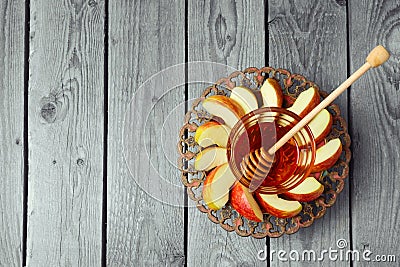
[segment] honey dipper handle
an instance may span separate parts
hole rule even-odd
[[[372,67],[377,67],[387,61],[390,56],[389,52],[381,45],[378,45],[370,52],[366,59],[366,63],[367,61],[371,66]]]
[[[367,71],[372,67],[376,67],[379,66],[387,60],[390,56],[387,50],[383,46],[379,45],[371,51],[366,59],[366,63],[363,65],[329,95],[326,98],[301,120],[289,131],[273,146],[267,152],[272,155],[279,149],[299,131],[315,117],[321,110],[325,108],[342,93],[352,84],[358,79]]]

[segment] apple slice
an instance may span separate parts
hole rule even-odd
[[[213,210],[219,210],[228,202],[229,198],[229,191],[232,185],[236,182],[236,178],[233,173],[232,173],[228,163],[223,164],[217,167],[208,174],[204,182],[203,189],[202,193],[203,199],[209,208]]]
[[[322,194],[324,190],[324,186],[316,179],[313,177],[307,177],[303,182],[291,190],[290,190],[286,192],[282,195],[290,199],[295,200],[302,202],[306,202],[311,201],[317,198]]]
[[[243,109],[236,101],[225,96],[219,95],[214,95],[204,99],[202,104],[204,109],[213,115],[221,118],[224,120],[225,124],[232,128],[241,117],[245,115],[245,111]]]
[[[298,214],[302,209],[302,205],[297,201],[286,200],[278,197],[278,195],[274,194],[264,194],[256,193],[256,195],[258,202],[265,212],[276,217],[281,218],[287,218],[292,217]]]
[[[272,78],[267,78],[269,79],[266,79],[262,86],[260,90],[262,95],[263,101],[263,106],[266,107],[281,107],[283,102],[283,95],[281,87],[277,80],[276,80]]]
[[[230,98],[236,101],[242,108],[246,114],[254,110],[258,109],[258,104],[257,99],[255,95],[251,89],[244,87],[239,86],[241,87],[237,87],[233,88],[231,93]]]
[[[319,143],[320,142],[328,135],[331,130],[332,125],[333,121],[331,114],[325,109],[322,110],[322,111],[318,113],[308,125],[310,128],[314,136],[315,142],[315,143]]]
[[[314,165],[311,170],[312,173],[317,172],[321,172],[319,171],[325,170],[331,167],[336,163],[340,156],[342,151],[342,146],[341,142],[339,138],[336,138],[331,140],[316,150],[316,156],[315,160]]]
[[[307,114],[313,109],[320,103],[320,97],[319,93],[317,89],[313,87],[311,87],[301,93],[300,93],[294,103],[288,110],[293,112],[298,115],[298,116],[303,117]]]
[[[263,215],[261,210],[258,204],[252,195],[247,188],[240,183],[236,183],[231,191],[231,198],[230,200],[233,207],[238,213],[248,219],[253,221],[260,222],[263,220]]]
[[[227,152],[225,148],[215,147],[208,147],[197,154],[194,165],[195,169],[201,171],[206,171],[210,170],[215,167],[223,164],[227,162],[228,161],[227,156]]]
[[[225,125],[222,125],[216,122],[212,121],[205,123],[197,128],[194,138],[195,138],[195,142],[199,144],[202,147],[207,147],[215,144],[220,147],[226,147],[228,139],[230,132],[230,128]]]

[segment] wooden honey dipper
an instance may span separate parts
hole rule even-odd
[[[254,192],[262,183],[267,176],[274,161],[274,154],[288,141],[317,115],[320,111],[328,106],[332,102],[352,84],[371,68],[379,66],[386,61],[391,56],[383,46],[378,45],[368,55],[365,63],[346,80],[321,102],[309,113],[302,119],[271,147],[267,150],[263,147],[252,152],[245,156],[240,164],[241,170],[245,178],[251,181],[249,187],[249,192]]]

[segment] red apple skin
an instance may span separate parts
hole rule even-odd
[[[311,173],[314,173],[329,169],[331,167],[336,163],[340,156],[342,152],[342,146],[340,146],[339,150],[337,150],[333,156],[326,160],[325,161],[313,166],[311,169]]]
[[[226,124],[222,118],[212,115],[211,121],[209,122],[214,122],[218,124]]]
[[[327,126],[322,133],[318,136],[314,136],[315,140],[316,145],[317,144],[323,141],[328,135],[331,131],[332,126],[333,122],[332,116],[330,113],[329,122]]]
[[[264,213],[267,213],[273,216],[280,218],[290,218],[295,216],[300,213],[302,209],[301,208],[295,211],[291,212],[285,212],[281,210],[279,210],[270,205],[262,199],[262,198],[259,193],[256,192],[255,194],[257,201],[259,204]]]
[[[310,176],[315,177],[313,178],[317,179],[319,182],[321,177],[321,172],[316,172],[314,173],[310,173]]]
[[[316,148],[318,149],[319,148],[326,144],[326,140],[325,139],[320,142],[316,144]]]
[[[232,189],[230,193],[230,201],[233,208],[241,215],[250,220],[257,222],[261,222],[263,219],[261,216],[261,218],[256,215],[247,198],[244,192],[244,190],[248,190],[242,184],[238,183],[236,183]],[[260,209],[259,205],[258,207],[257,205],[256,209]],[[261,210],[260,211],[260,212],[262,216]],[[252,197],[251,194],[250,197]]]
[[[283,98],[283,106],[284,108],[288,108],[292,106],[294,103],[296,99],[296,98],[293,97],[289,95],[284,95]]]
[[[290,192],[286,192],[282,194],[284,197],[292,200],[296,200],[300,202],[307,202],[312,201],[318,198],[324,191],[324,186],[320,185],[322,186],[317,191],[307,194],[295,194]]]

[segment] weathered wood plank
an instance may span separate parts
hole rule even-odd
[[[228,65],[225,73],[213,73],[213,67],[206,65],[202,68],[188,69],[189,81],[200,72],[204,73],[204,82],[216,82],[209,79],[216,75],[220,78],[232,72],[232,68],[242,69],[252,66],[261,67],[265,65],[264,5],[262,1],[189,1],[188,12],[188,61],[210,61]],[[235,233],[228,233],[219,226],[213,223],[208,219],[206,214],[201,213],[197,208],[191,207],[188,212],[188,266],[266,266],[263,262],[257,260],[257,252],[265,247],[266,239],[257,240],[251,237],[245,238],[240,237]],[[200,97],[201,92],[210,84],[205,83],[199,84],[189,84],[189,99]]]
[[[351,88],[350,114],[353,143],[353,156],[351,204],[353,247],[361,251],[368,249],[373,252],[372,259],[378,254],[393,254],[397,256],[397,262],[400,254],[398,228],[400,221],[399,211],[400,203],[400,181],[398,176],[400,172],[400,65],[400,5],[398,1],[349,1],[350,19],[349,23],[351,35],[350,48],[351,70],[354,71],[362,65],[368,52],[378,44],[383,44],[391,53],[391,57],[388,62],[376,69],[370,71],[356,83]]]
[[[114,266],[182,266],[185,262],[184,239],[184,193],[176,166],[167,162],[166,157],[176,163],[176,145],[178,141],[178,131],[182,124],[184,113],[184,105],[179,105],[185,101],[184,87],[173,90],[164,95],[150,87],[138,89],[150,76],[168,67],[185,61],[185,1],[109,1],[109,108],[108,141],[108,180],[107,253],[107,265]],[[125,111],[135,112],[129,120],[125,122],[132,141],[125,144],[122,130]],[[178,194],[168,191],[162,178],[179,182],[180,190]],[[151,183],[152,190],[163,193],[161,201],[154,199],[152,193],[144,191],[143,178]],[[182,70],[179,77],[167,77],[151,82],[163,87],[173,79],[184,82],[184,74]],[[122,150],[134,156],[133,163],[129,159],[130,173],[123,155]],[[149,157],[138,156],[143,148],[142,141],[146,143],[145,147],[149,153]],[[128,108],[133,96],[137,97],[134,101],[134,110]],[[173,150],[173,156],[164,153],[164,149]],[[148,163],[150,159],[157,174],[151,174],[153,170]],[[153,110],[149,111],[154,104]]]
[[[345,1],[270,1],[268,6],[269,50],[269,65],[274,67],[287,68],[292,72],[301,74],[318,84],[321,89],[329,92],[346,79],[347,72],[346,68],[347,64],[346,47],[346,10]],[[298,233],[290,236],[284,236],[278,239],[271,239],[270,244],[271,250],[283,249],[288,252],[293,249],[300,251],[307,249],[313,249],[318,252],[329,247],[336,248],[336,240],[344,237],[350,244],[349,225],[349,199],[348,182],[346,181],[345,189],[339,196],[334,206],[328,210],[322,219],[317,219],[311,227],[304,229],[300,229]],[[347,97],[345,93],[336,102],[340,107],[344,117],[347,118]],[[275,254],[272,264],[279,266],[298,266],[302,263],[292,262],[282,262],[278,261]],[[339,262],[328,262],[332,265],[343,266],[349,263]]]
[[[0,120],[1,124],[0,131],[0,176],[1,178],[0,187],[0,266],[21,266],[22,262],[23,202],[24,167],[23,146],[24,108],[24,26],[25,19],[24,1],[20,0],[18,1],[0,1],[0,8],[1,15],[0,26]]]
[[[103,102],[104,98],[104,1],[68,1],[34,0],[30,2],[31,8],[29,103],[29,162],[27,262],[28,266],[101,266],[102,229],[101,223],[102,215],[103,144],[104,120]]]

